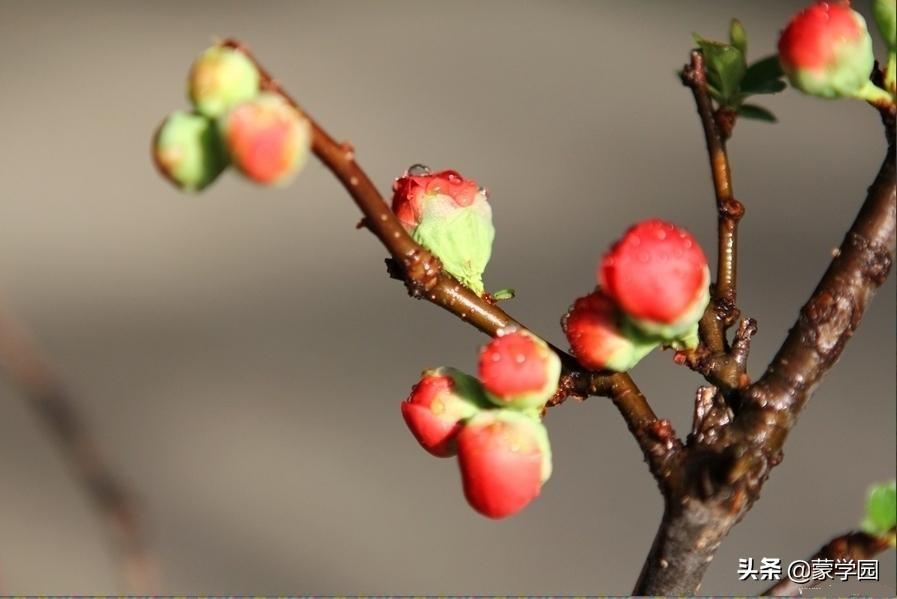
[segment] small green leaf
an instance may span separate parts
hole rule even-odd
[[[777,118],[768,110],[760,106],[749,104],[743,104],[737,108],[737,114],[745,118],[763,121],[772,123],[777,122]]]
[[[744,95],[774,94],[780,92],[786,88],[787,84],[781,80],[771,80],[769,81],[752,85],[746,85],[743,80],[742,84],[741,91]]]
[[[502,301],[514,298],[516,294],[515,290],[510,288],[501,289],[490,294],[494,301]]]
[[[707,40],[702,40],[698,43],[705,57],[708,74],[708,79],[720,92],[725,101],[721,103],[728,104],[733,99],[738,90],[746,71],[746,64],[743,53],[735,46]]]
[[[766,57],[755,62],[748,67],[742,81],[742,89],[745,90],[765,87],[771,82],[780,80],[784,74],[781,68],[778,55],[774,54]]]
[[[861,526],[864,531],[875,536],[886,536],[893,533],[897,522],[897,485],[894,480],[889,482],[872,486],[868,493],[866,503],[866,514]]]
[[[747,34],[741,22],[737,19],[733,18],[730,24],[730,29],[729,33],[730,39],[730,43],[740,51],[743,56],[747,57]]]

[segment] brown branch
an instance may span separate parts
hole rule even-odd
[[[853,561],[869,559],[886,550],[891,546],[887,538],[874,536],[866,533],[857,531],[847,533],[833,539],[807,560],[809,562],[816,560],[849,560]],[[763,596],[801,596],[805,590],[816,587],[824,581],[813,581],[808,585],[801,585],[793,581],[789,577],[785,577],[762,593]]]
[[[723,537],[750,510],[771,470],[782,461],[782,446],[798,415],[825,374],[833,367],[859,322],[875,290],[885,281],[894,258],[897,194],[893,121],[895,110],[893,106],[884,115],[889,150],[860,211],[835,256],[762,379],[737,394],[739,409],[734,415],[708,397],[698,398],[702,413],[696,419],[696,427],[703,435],[690,437],[682,458],[682,475],[667,498],[663,520],[634,593],[640,595],[696,594],[701,580]]]
[[[0,308],[0,369],[29,402],[30,406],[59,445],[75,474],[87,491],[96,509],[107,522],[121,565],[121,573],[130,591],[139,594],[152,593],[155,588],[155,566],[142,535],[139,511],[119,477],[111,470],[76,410],[76,402],[25,331],[11,315]]]
[[[692,90],[704,132],[714,187],[718,217],[718,252],[717,275],[714,295],[716,300],[725,306],[730,312],[734,309],[736,301],[737,266],[737,230],[738,224],[744,213],[744,207],[734,196],[731,174],[725,143],[726,135],[721,131],[708,89],[703,55],[698,49],[691,52],[691,62],[683,69],[682,80]],[[734,318],[730,313],[726,326],[734,322]]]
[[[381,242],[389,252],[402,277],[411,296],[429,301],[450,312],[491,337],[507,326],[525,327],[496,305],[478,296],[471,290],[443,271],[439,259],[414,241],[406,231],[367,175],[355,160],[354,150],[350,144],[337,142],[291,97],[259,62],[242,42],[230,38],[221,44],[241,51],[255,63],[261,75],[263,88],[279,94],[308,118],[313,130],[312,150],[342,184],[364,215],[363,223]],[[583,399],[591,395],[609,396],[624,418],[643,452],[651,470],[660,485],[664,486],[671,458],[682,446],[668,422],[659,420],[629,374],[585,371],[571,355],[553,347],[562,360],[563,370],[558,393],[548,405],[558,405],[569,395]]]
[[[696,355],[682,361],[705,376],[707,380],[727,392],[743,387],[746,382],[746,375],[742,363],[730,357],[726,331],[737,320],[739,313],[736,306],[737,292],[737,239],[738,225],[744,214],[744,207],[734,196],[731,173],[725,144],[734,123],[734,114],[726,108],[715,110],[709,93],[703,54],[698,50],[692,50],[690,63],[683,68],[682,81],[692,91],[704,134],[714,188],[718,221],[718,244],[716,281],[712,288],[712,299],[699,326],[701,346],[696,352],[682,352],[682,356]]]

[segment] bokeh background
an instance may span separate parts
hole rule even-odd
[[[691,96],[673,76],[687,57],[692,31],[723,39],[731,16],[744,20],[754,60],[773,51],[777,33],[802,2],[345,2],[60,2],[2,0],[0,18],[0,290],[69,381],[102,447],[139,497],[167,593],[528,593],[628,593],[661,518],[661,500],[637,447],[610,401],[597,398],[552,409],[548,417],[556,470],[539,499],[517,517],[494,523],[475,514],[463,501],[456,464],[426,456],[404,427],[398,406],[423,368],[446,364],[472,370],[482,335],[433,306],[406,298],[403,286],[385,275],[383,250],[372,235],[354,228],[360,214],[336,181],[316,162],[286,189],[259,189],[229,173],[199,197],[183,196],[158,177],[147,155],[151,132],[168,111],[186,106],[184,78],[191,60],[217,36],[237,35],[328,130],[356,145],[358,159],[383,191],[412,162],[455,168],[490,187],[498,233],[486,287],[518,290],[508,310],[553,342],[564,343],[558,320],[574,297],[592,288],[596,261],[609,242],[636,220],[656,215],[689,227],[713,254],[715,218],[707,161]],[[859,101],[816,101],[790,91],[762,101],[780,117],[779,125],[740,122],[730,147],[737,195],[748,206],[741,237],[739,305],[761,324],[749,364],[757,375],[774,352],[840,241],[883,157],[884,143],[877,114]],[[867,484],[895,476],[895,288],[893,275],[876,298],[841,361],[810,402],[759,502],[723,544],[702,589],[717,594],[759,592],[763,584],[736,581],[738,557],[806,558],[831,536],[857,526]],[[28,405],[0,380],[0,577],[3,593],[111,593],[125,590],[96,513]],[[655,352],[633,374],[658,413],[687,433],[698,377]],[[836,587],[831,591],[895,594],[894,551],[883,557],[880,585]]]

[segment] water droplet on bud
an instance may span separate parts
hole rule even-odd
[[[412,176],[426,176],[431,174],[431,169],[427,166],[419,163],[411,166],[407,169],[407,175]]]

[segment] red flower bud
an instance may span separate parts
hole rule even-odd
[[[705,255],[696,241],[687,231],[660,220],[653,219],[641,222],[632,227],[610,249],[603,257],[599,267],[598,278],[604,293],[613,300],[635,326],[646,334],[664,339],[675,339],[691,330],[700,318],[709,301],[709,271]]]
[[[451,368],[440,368],[424,372],[421,379],[414,387],[410,395],[401,405],[402,414],[406,423],[414,436],[425,450],[438,457],[447,457],[456,454],[455,440],[464,420],[474,415],[486,403],[479,382],[470,376]]]
[[[231,109],[221,121],[221,130],[233,162],[244,175],[256,182],[263,184],[282,184],[287,182],[304,166],[310,152],[311,142],[311,127],[309,121],[279,95],[269,92],[263,92],[254,99],[238,105]]]
[[[485,194],[472,179],[465,179],[455,171],[449,170],[431,174],[427,168],[421,165],[416,165],[395,181],[392,208],[413,239],[432,252],[439,258],[446,271],[482,297],[484,290],[482,275],[490,258],[495,231],[492,222],[492,211]]]
[[[502,518],[518,512],[539,494],[542,485],[551,475],[551,454],[546,430],[541,422],[525,415],[508,410],[492,410],[481,412],[466,423],[458,436],[458,455],[465,497],[471,506],[482,515],[492,518]]]
[[[627,336],[622,317],[614,303],[598,289],[591,294],[577,299],[562,320],[562,325],[569,341],[572,353],[584,367],[594,370],[606,369],[621,372],[627,371],[659,344],[655,341],[647,341],[636,335]]]
[[[498,405],[522,409],[541,408],[557,389],[561,368],[560,359],[542,340],[527,331],[515,330],[494,338],[480,350],[478,365],[478,375],[487,393],[487,397]]]
[[[419,224],[423,215],[426,196],[445,195],[458,207],[471,206],[480,190],[473,179],[464,179],[457,171],[447,170],[431,174],[426,167],[417,166],[418,170],[413,167],[404,175],[396,180],[393,186],[394,194],[392,202],[392,209],[406,228],[412,230]]]
[[[828,98],[854,96],[869,99],[882,94],[887,98],[887,94],[873,85],[869,80],[874,61],[872,42],[863,16],[851,9],[848,2],[816,2],[793,17],[779,39],[778,47],[781,66],[794,87],[807,94]]]
[[[218,118],[235,105],[255,97],[260,92],[260,75],[256,67],[246,54],[236,49],[220,46],[210,47],[194,61],[188,79],[188,96],[200,113],[212,118]]]

